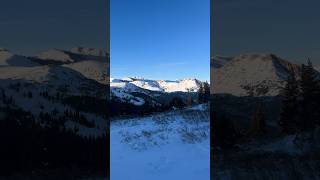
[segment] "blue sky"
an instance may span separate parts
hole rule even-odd
[[[154,79],[169,79],[171,80],[192,77],[204,80],[209,80],[210,33],[210,11],[209,0],[111,0],[110,32],[111,76],[113,77],[136,76]]]
[[[29,0],[25,1],[21,0],[1,0],[0,13],[0,47],[6,48],[20,54],[33,55],[49,48],[55,48],[68,49],[75,46],[81,46],[97,48],[108,48],[106,41],[108,27],[106,27],[107,11],[106,9],[107,5],[107,0],[56,0],[52,1],[42,0]]]
[[[302,0],[214,0],[213,13],[213,34],[212,38],[214,43],[212,47],[213,53],[226,56],[233,56],[248,52],[259,52],[274,53],[279,56],[299,63],[304,62],[309,56],[315,64],[319,64],[320,60],[320,48],[319,44],[320,36],[320,26],[319,21],[320,13],[319,9],[320,5],[320,1],[316,0],[300,1]]]

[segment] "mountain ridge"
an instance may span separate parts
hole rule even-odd
[[[219,68],[215,69],[211,69],[213,76],[213,87],[212,89],[213,93],[224,93],[239,96],[274,96],[279,94],[281,89],[284,87],[286,79],[288,78],[290,71],[293,71],[296,77],[299,78],[300,76],[300,66],[289,61],[281,58],[273,54],[267,53],[264,54],[260,53],[250,53],[246,54],[242,54],[238,56],[234,57],[223,66]]]

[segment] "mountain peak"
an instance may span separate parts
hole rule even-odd
[[[117,79],[111,78],[111,87],[114,87],[119,86],[119,83],[126,84],[124,83],[129,83],[134,85],[140,88],[149,90],[153,91],[166,92],[178,92],[178,91],[182,92],[186,92],[190,91],[195,92],[199,89],[200,83],[200,81],[194,78],[188,78],[180,80],[175,81],[165,80],[153,80],[141,78],[136,78],[126,77],[128,78]]]
[[[213,92],[218,93],[225,93],[240,96],[245,96],[249,95],[258,96],[271,96],[279,94],[280,90],[284,85],[290,71],[293,70],[296,76],[299,77],[300,68],[299,66],[270,53],[252,53],[248,54],[242,54],[231,59],[231,61],[224,66],[220,68],[215,72],[213,86]]]
[[[97,56],[101,57],[102,56],[106,56],[106,52],[104,50],[100,49],[93,48],[81,47],[75,47],[71,49],[71,52],[77,54],[86,55],[93,56]]]
[[[43,60],[50,60],[62,62],[66,63],[70,62],[74,62],[74,60],[70,57],[71,56],[64,51],[59,49],[49,49],[49,50],[42,52],[35,57]]]

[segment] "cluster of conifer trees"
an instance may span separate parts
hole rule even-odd
[[[53,174],[69,176],[72,178],[79,176],[94,174],[101,174],[102,177],[106,173],[107,165],[106,153],[108,149],[106,135],[95,138],[83,137],[78,135],[73,130],[67,129],[62,125],[58,123],[52,123],[48,126],[42,126],[31,113],[15,107],[6,106],[0,108],[2,116],[0,122],[0,142],[4,148],[0,148],[1,161],[0,168],[3,175],[10,176],[14,174],[19,174],[28,176],[28,177],[45,175],[52,171]],[[60,122],[54,119],[49,122]]]
[[[282,132],[286,134],[295,134],[301,132],[314,130],[316,126],[320,124],[320,85],[319,76],[318,72],[314,69],[310,60],[309,59],[307,65],[302,64],[300,79],[297,78],[292,70],[288,78],[287,83],[283,91],[282,98],[283,96],[282,105],[282,109],[280,117],[279,124],[282,128]]]
[[[28,112],[16,106],[14,99],[6,93],[4,89],[0,88],[0,138],[1,146],[0,151],[1,163],[0,161],[1,176],[22,176],[38,178],[50,176],[65,177],[68,179],[77,179],[77,177],[83,177],[95,175],[105,177],[107,172],[107,156],[109,149],[107,142],[107,131],[103,135],[98,137],[87,137],[78,135],[78,129],[65,128],[65,123],[67,119],[74,120],[83,125],[93,128],[94,124],[89,122],[79,111],[75,111],[67,110],[59,116],[57,108],[50,112],[46,112],[40,111],[38,116],[30,112]],[[66,103],[75,103],[82,98],[76,98]],[[40,96],[49,97],[48,93],[41,93]],[[57,100],[60,95],[50,98]],[[83,101],[92,101],[85,98]],[[102,112],[96,109],[97,114]],[[90,108],[94,108],[99,105],[94,106]]]
[[[278,122],[281,129],[282,133],[287,135],[292,134],[297,134],[303,132],[312,132],[316,127],[320,125],[320,77],[318,72],[314,69],[310,60],[308,60],[307,65],[303,64],[299,70],[295,72],[293,68],[290,68],[287,82],[280,95],[281,103],[281,109]],[[258,102],[251,120],[251,125],[244,133],[239,131],[235,126],[235,122],[225,115],[220,113],[215,112],[213,107],[211,107],[211,121],[212,131],[211,135],[212,140],[216,146],[225,147],[232,147],[240,137],[256,137],[262,135],[266,135],[267,130],[265,120],[264,107],[262,102]]]
[[[210,86],[208,82],[202,82],[200,85],[198,92],[198,102],[199,104],[204,103],[205,103],[209,102],[210,98]]]

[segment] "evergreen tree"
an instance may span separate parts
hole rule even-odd
[[[180,109],[186,106],[186,105],[181,98],[176,96],[177,97],[175,97],[171,100],[170,105],[171,107],[175,107]]]
[[[191,95],[189,93],[187,100],[187,104],[188,106],[192,106],[193,104],[193,99]]]
[[[200,83],[200,86],[198,92],[198,102],[199,104],[203,103],[204,99],[204,95],[203,91],[204,93],[204,88],[203,83]]]
[[[319,83],[316,76],[316,72],[313,68],[311,61],[308,58],[308,61],[307,65],[302,64],[301,75],[301,90],[302,92],[301,97],[302,95],[301,110],[300,115],[301,117],[299,122],[298,125],[299,126],[301,131],[311,130],[315,128],[315,125],[318,120],[319,122],[319,113],[317,112],[319,109],[318,104],[319,106],[318,98],[319,100]]]
[[[209,102],[210,98],[210,86],[208,82],[204,82],[203,84],[205,85],[203,85],[204,89],[203,92],[204,90],[203,94],[204,92],[204,101],[205,103]]]
[[[233,147],[236,142],[237,133],[234,126],[233,122],[229,119],[223,114],[221,116],[217,116],[215,112],[214,114],[212,123],[212,131],[213,145],[215,146],[219,146],[225,148],[229,148]]]
[[[210,84],[209,86],[208,82],[203,82],[199,84],[201,85],[200,86],[198,92],[198,102],[199,104],[204,103],[205,103],[209,102],[210,96]]]
[[[294,73],[293,70],[291,70],[285,86],[282,92],[282,97],[283,97],[281,110],[279,124],[282,129],[282,132],[286,134],[292,134],[296,132],[298,128],[298,124],[297,124],[300,117],[299,116],[299,105],[298,98],[300,93],[299,89],[299,85],[298,81],[297,81]]]

